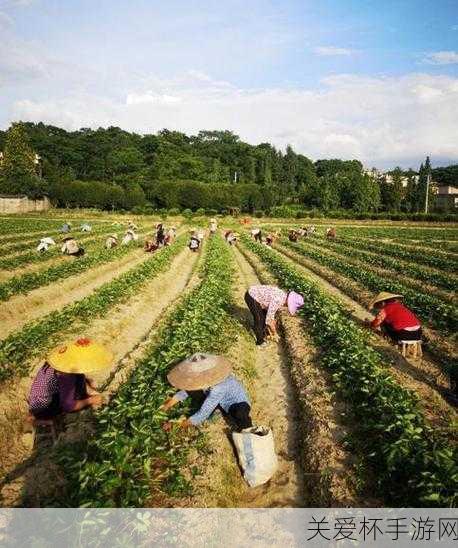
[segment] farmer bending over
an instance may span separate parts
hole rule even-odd
[[[47,251],[49,247],[55,245],[55,241],[50,237],[45,237],[40,240],[40,241],[36,249],[36,251],[41,253]]]
[[[182,419],[179,424],[183,428],[201,425],[213,412],[217,407],[221,408],[235,424],[238,430],[252,427],[252,421],[250,415],[250,403],[245,389],[232,373],[231,363],[225,357],[208,354],[197,353],[177,365],[168,373],[167,377],[172,386],[180,390],[163,404],[162,409],[166,411],[185,399],[189,396],[188,392],[203,391],[206,396],[205,400],[199,410],[187,419]],[[170,430],[171,422],[167,422],[163,425],[165,430]]]
[[[286,292],[275,286],[265,285],[254,285],[249,288],[245,295],[245,301],[253,316],[254,322],[254,330],[256,337],[257,345],[261,345],[265,344],[265,339],[267,335],[275,336],[277,332],[275,317],[276,312],[281,308],[286,306],[290,314],[293,315],[303,306],[304,300],[302,296],[294,291]]]
[[[106,240],[105,245],[106,249],[111,249],[117,246],[118,244],[118,238],[117,234],[110,234]]]
[[[76,257],[83,256],[85,252],[83,248],[79,246],[76,240],[72,237],[67,237],[63,239],[63,244],[61,249],[61,253]]]
[[[218,226],[217,222],[215,218],[211,218],[213,219],[210,219],[209,227],[210,231],[210,235],[212,236],[216,234]]]
[[[50,354],[33,381],[28,399],[30,415],[29,419],[32,423],[35,419],[42,420],[50,420],[60,414],[78,411],[87,407],[99,407],[102,403],[102,396],[95,390],[92,382],[84,375],[90,371],[94,372],[109,367],[112,363],[112,354],[102,346],[86,338],[82,338],[73,343],[55,349]]]
[[[332,227],[328,228],[327,227],[326,234],[326,238],[329,239],[335,239],[336,237],[336,229]]]
[[[197,252],[200,246],[200,242],[201,242],[195,231],[194,230],[191,234],[191,236],[189,244],[189,249],[193,252]]]
[[[288,234],[289,241],[293,242],[297,242],[299,235],[297,231],[293,229],[289,231],[289,236]]]
[[[400,341],[419,341],[422,337],[422,331],[420,322],[416,316],[405,306],[398,299],[402,299],[402,295],[387,293],[389,292],[381,292],[374,298],[370,304],[370,309],[375,309],[377,314],[370,324],[371,328],[375,330],[381,329],[383,333],[389,337],[393,342],[397,343]]]

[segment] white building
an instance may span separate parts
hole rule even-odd
[[[458,186],[448,185],[442,185],[437,187],[437,206],[447,206],[450,208],[458,208]]]

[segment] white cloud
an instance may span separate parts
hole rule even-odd
[[[158,94],[150,91],[145,93],[130,93],[127,95],[126,102],[127,105],[152,104],[170,104],[179,103],[182,98],[165,94]]]
[[[72,129],[113,125],[142,133],[155,132],[165,127],[194,134],[201,129],[231,129],[250,143],[270,141],[283,149],[289,142],[297,150],[315,159],[325,157],[358,158],[370,166],[400,165],[415,166],[428,154],[434,157],[458,158],[458,141],[455,136],[458,125],[458,78],[420,74],[413,74],[401,77],[363,77],[352,75],[341,75],[325,79],[318,90],[295,88],[241,89],[228,85],[219,85],[213,81],[195,77],[188,73],[172,81],[158,81],[144,90],[132,90],[120,101],[101,96],[75,93],[60,99],[36,100],[17,100],[11,118],[46,122]]]
[[[436,52],[430,53],[425,56],[423,60],[424,63],[436,65],[440,65],[457,64],[458,62],[458,51],[440,51]]]
[[[3,12],[0,11],[0,30],[2,33],[12,28],[13,26],[13,21],[11,17],[7,14]]]
[[[350,56],[356,53],[356,50],[346,48],[331,46],[322,46],[313,48],[314,53],[320,56]]]

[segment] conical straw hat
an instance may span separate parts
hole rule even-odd
[[[381,292],[374,298],[373,298],[369,305],[370,309],[374,308],[375,304],[381,301],[384,301],[389,299],[398,298],[403,298],[403,295],[390,293],[388,292]]]
[[[210,354],[196,353],[178,364],[168,373],[167,377],[172,386],[184,390],[201,390],[213,386],[226,378],[232,372],[232,365],[225,357]]]
[[[92,372],[110,367],[113,362],[113,356],[111,352],[102,345],[87,338],[81,338],[73,342],[55,348],[48,356],[47,361],[52,367],[58,371],[68,373],[83,373]]]

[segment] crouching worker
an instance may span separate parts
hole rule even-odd
[[[275,315],[279,309],[286,307],[291,315],[296,314],[297,310],[303,306],[304,302],[303,296],[293,291],[286,292],[275,286],[265,285],[254,285],[249,288],[245,295],[245,301],[253,316],[254,322],[254,329],[257,345],[263,345],[267,336],[275,336],[277,333]]]
[[[420,322],[416,316],[405,306],[400,301],[403,295],[394,294],[386,292],[381,292],[370,302],[370,310],[375,309],[377,314],[370,324],[371,327],[374,331],[379,329],[395,343],[402,341],[420,341],[422,337],[422,331]]]
[[[189,249],[193,252],[197,252],[200,246],[200,242],[201,242],[198,236],[195,231],[193,233],[192,231],[191,237],[189,243]]]
[[[106,240],[105,245],[106,249],[111,249],[117,246],[118,244],[118,238],[117,234],[110,234]]]
[[[172,386],[180,390],[163,404],[162,409],[168,410],[191,395],[187,392],[203,392],[206,397],[200,409],[187,419],[183,418],[179,421],[179,425],[184,428],[201,425],[205,420],[209,418],[215,409],[219,407],[226,414],[239,430],[252,427],[252,421],[250,415],[251,408],[247,394],[243,386],[232,373],[232,365],[225,357],[208,354],[197,353],[178,364],[168,373],[167,377]],[[167,421],[164,425],[164,430],[170,430],[172,423]]]
[[[85,253],[84,248],[80,247],[75,238],[71,237],[66,237],[63,241],[63,245],[61,249],[61,253],[76,257],[83,256]]]
[[[95,390],[92,382],[86,377],[86,373],[93,372],[107,368],[112,365],[113,357],[111,353],[101,345],[85,338],[81,338],[73,343],[57,348],[51,352],[33,380],[28,400],[30,413],[29,420],[50,420],[59,415],[81,410],[88,407],[99,407],[102,403],[102,396]]]
[[[49,247],[55,245],[55,241],[50,237],[45,237],[41,239],[36,249],[37,252],[42,253],[47,251]]]

